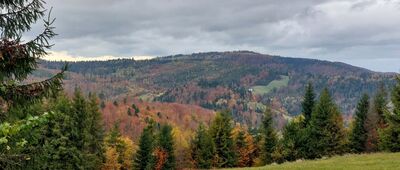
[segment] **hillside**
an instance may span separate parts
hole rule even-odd
[[[85,91],[94,91],[98,93],[101,99],[111,101],[131,97],[150,102],[156,101],[164,103],[179,103],[188,106],[195,105],[212,110],[231,109],[235,120],[253,126],[259,124],[261,114],[267,104],[271,104],[276,114],[277,126],[281,127],[289,116],[299,114],[301,101],[304,87],[308,82],[312,82],[318,92],[325,87],[329,88],[346,119],[351,117],[357,100],[364,92],[372,94],[379,84],[383,83],[389,87],[393,82],[394,73],[380,73],[342,63],[307,59],[291,58],[267,55],[246,51],[237,52],[220,52],[200,53],[188,55],[179,55],[156,58],[151,60],[137,61],[126,59],[106,61],[72,62],[65,83],[65,89],[70,92],[77,85]],[[65,63],[59,62],[41,61],[41,69],[34,74],[34,78],[44,78],[60,68]]]
[[[400,165],[400,153],[378,153],[376,154],[354,155],[339,156],[322,160],[311,160],[295,162],[286,163],[279,165],[269,165],[264,167],[252,168],[237,168],[237,170],[243,170],[247,169],[252,170],[273,170],[277,169],[294,170],[300,170],[304,169],[311,170],[317,170],[321,169],[328,170],[347,169],[358,170],[385,170],[398,169]]]

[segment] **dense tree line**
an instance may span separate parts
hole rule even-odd
[[[386,94],[383,88],[378,89],[375,96],[372,101],[366,93],[359,100],[354,116],[353,122],[347,130],[344,126],[343,119],[337,106],[330,95],[329,90],[325,88],[319,95],[319,99],[315,99],[315,94],[312,84],[307,84],[302,105],[303,113],[295,118],[286,125],[280,135],[273,127],[272,111],[268,107],[265,111],[261,126],[258,132],[250,135],[253,140],[249,141],[244,140],[243,133],[250,133],[245,130],[234,137],[233,123],[229,118],[229,112],[224,112],[218,113],[215,119],[211,124],[209,130],[203,125],[199,126],[195,136],[192,140],[191,152],[194,168],[259,166],[275,162],[280,163],[287,161],[294,161],[300,159],[315,159],[348,153],[364,153],[382,151],[399,152],[400,140],[400,110],[400,78],[397,78],[398,82],[393,91],[391,97],[393,108],[389,108]],[[247,149],[248,155],[244,158],[251,161],[243,165],[243,156]],[[245,148],[245,146],[253,145],[255,149]],[[215,135],[215,128],[218,132],[218,136]],[[373,145],[374,149],[369,149]],[[368,133],[372,131],[377,133]],[[229,151],[236,151],[233,153]]]

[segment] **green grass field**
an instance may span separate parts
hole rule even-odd
[[[352,155],[339,156],[321,160],[291,162],[278,165],[269,165],[264,167],[252,168],[238,168],[233,170],[243,170],[247,169],[252,170],[309,170],[368,170],[391,170],[400,169],[400,153],[378,153],[376,154]]]
[[[279,80],[275,80],[271,82],[266,86],[253,86],[254,93],[260,95],[267,94],[272,91],[272,90],[276,88],[277,89],[279,88],[288,86],[289,80],[289,76],[281,76],[281,79]]]

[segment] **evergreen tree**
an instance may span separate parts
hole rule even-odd
[[[132,116],[132,113],[130,108],[128,108],[127,112],[128,116]]]
[[[366,120],[369,108],[369,96],[366,94],[364,94],[359,102],[357,106],[357,109],[355,115],[352,132],[350,136],[350,148],[352,152],[359,153],[364,152],[366,151],[367,133],[367,129],[365,128]]]
[[[200,124],[196,132],[196,134],[194,138],[191,142],[191,158],[194,163],[194,167],[197,169],[209,169],[212,167],[212,163],[215,151],[213,142],[211,137],[207,130],[204,126],[203,124]]]
[[[320,98],[313,111],[309,127],[307,129],[307,146],[308,152],[306,156],[308,158],[319,158],[323,156],[328,156],[343,153],[345,148],[344,147],[346,143],[345,137],[345,133],[343,125],[343,120],[339,111],[337,107],[333,102],[331,97],[326,87],[322,92]]]
[[[31,30],[31,25],[42,19],[45,15],[44,1],[40,0],[33,0],[29,3],[25,0],[16,1],[6,0],[0,2],[0,10],[3,12],[0,16],[0,28],[1,32],[0,39],[0,122],[14,117],[7,111],[11,108],[25,108],[36,102],[41,102],[39,101],[45,97],[55,96],[62,88],[62,82],[63,74],[66,69],[66,67],[58,74],[47,80],[30,84],[23,84],[24,80],[38,67],[37,60],[46,55],[46,50],[50,49],[52,45],[48,41],[55,36],[53,24],[54,20],[49,16],[47,20],[44,20],[44,31],[33,39],[24,42],[22,36]],[[21,118],[24,118],[29,114],[25,113]]]
[[[134,104],[132,104],[132,108],[133,108],[135,112],[135,116],[136,114],[137,116],[140,111],[138,107]]]
[[[77,144],[76,147],[80,150],[84,150],[84,148],[85,142],[89,141],[88,124],[89,124],[88,119],[88,112],[89,112],[88,108],[88,104],[86,100],[82,94],[79,88],[75,88],[74,96],[72,100],[72,110],[71,117],[72,119],[75,123],[75,131],[72,131],[73,135],[71,140],[72,140]]]
[[[379,147],[383,150],[387,151],[396,152],[400,152],[400,77],[397,77],[397,84],[394,88],[392,92],[391,99],[394,107],[393,108],[393,112],[391,113],[387,111],[386,110],[386,115],[387,121],[389,125],[387,128],[381,130],[380,133]]]
[[[153,124],[149,124],[143,131],[140,137],[139,142],[139,148],[135,156],[134,163],[133,161],[133,166],[135,170],[145,170],[151,162],[152,158],[152,154],[154,150],[154,129]]]
[[[387,96],[386,90],[384,84],[381,84],[375,95],[371,104],[367,117],[366,125],[365,125],[367,132],[367,136],[366,151],[369,152],[375,152],[379,150],[378,146],[379,138],[379,131],[387,127],[387,123],[384,116],[388,108],[387,107],[387,100],[386,96]]]
[[[387,93],[384,84],[381,84],[374,98],[374,106],[373,110],[378,116],[378,128],[382,129],[383,128],[387,127],[387,122],[385,118],[385,114],[387,110],[387,103],[388,105],[387,97]]]
[[[232,120],[230,116],[228,111],[218,112],[215,118],[210,127],[210,134],[213,140],[213,141],[215,148],[215,160],[214,158],[215,167],[219,168],[234,167],[236,163],[236,160],[234,150],[234,145],[232,135]]]
[[[78,145],[77,141],[75,140],[76,136],[76,132],[80,130],[76,125],[76,123],[72,116],[73,115],[72,104],[70,100],[63,95],[59,95],[59,97],[51,102],[50,109],[55,113],[53,117],[49,119],[49,123],[43,128],[42,136],[42,140],[43,152],[37,155],[42,162],[36,164],[41,167],[37,169],[84,169],[85,167],[83,152],[77,147]]]
[[[104,160],[104,156],[103,154],[105,150],[104,145],[103,147],[104,141],[104,127],[103,123],[102,114],[99,110],[98,103],[98,99],[96,95],[94,94],[89,94],[88,110],[87,121],[87,136],[85,144],[85,151],[88,157],[88,160],[86,160],[87,165],[88,165],[87,169],[99,169],[101,164]]]
[[[303,134],[301,133],[305,130],[302,127],[302,122],[297,120],[293,120],[286,125],[283,130],[283,137],[281,141],[282,143],[283,151],[283,155],[284,159],[290,161],[294,161],[302,157],[303,156],[304,148],[303,149],[304,144],[302,140],[304,140]]]
[[[302,104],[302,113],[304,116],[304,121],[305,125],[309,124],[314,106],[315,102],[315,96],[313,86],[310,82],[306,87],[306,89]]]
[[[270,108],[268,106],[264,113],[264,116],[262,122],[262,131],[261,131],[263,139],[263,143],[261,152],[261,156],[264,163],[265,164],[269,164],[273,162],[273,157],[272,155],[275,150],[275,149],[277,142],[277,136],[273,126],[273,121],[272,112]]]
[[[161,153],[163,154],[157,154],[157,152],[154,153],[155,164],[155,168],[153,169],[169,170],[176,169],[176,165],[174,151],[174,143],[172,133],[172,127],[168,125],[162,125],[157,140],[157,145],[156,149]]]

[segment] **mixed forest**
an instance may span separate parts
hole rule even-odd
[[[106,170],[127,169],[201,169],[262,166],[305,159],[312,160],[349,153],[400,152],[400,76],[394,73],[379,73],[341,63],[263,55],[248,51],[169,56],[145,61],[121,60],[66,63],[40,60],[52,46],[50,40],[55,36],[51,11],[44,8],[44,0],[1,1],[0,27],[1,31],[0,50],[0,169],[102,169]],[[33,39],[28,41],[20,39],[39,19],[43,19],[44,30]]]

